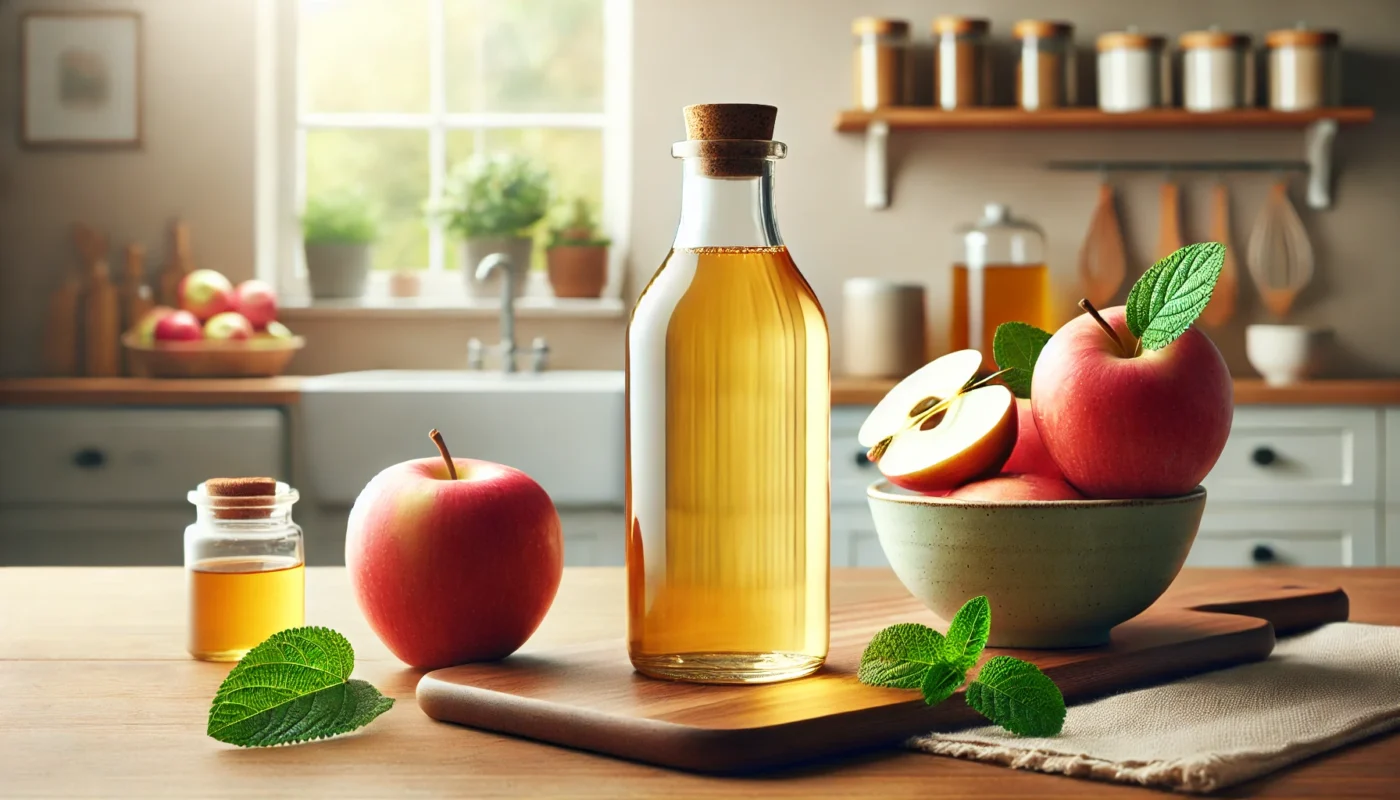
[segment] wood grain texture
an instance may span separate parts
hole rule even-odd
[[[1068,108],[1027,111],[1016,108],[973,108],[949,111],[927,107],[895,107],[873,111],[850,110],[839,112],[835,127],[840,132],[864,131],[873,121],[885,121],[894,130],[978,130],[1023,129],[1030,130],[1141,129],[1302,128],[1319,119],[1334,119],[1343,125],[1366,124],[1374,119],[1374,109],[1362,107],[1343,107],[1294,112],[1282,112],[1265,109],[1242,109],[1209,113],[1194,113],[1179,109],[1159,109],[1130,113],[1107,113],[1095,108]]]
[[[299,402],[301,384],[299,378],[286,376],[277,378],[219,379],[81,378],[29,378],[0,380],[0,405],[85,405],[174,406],[287,405]]]
[[[1348,405],[1371,406],[1400,405],[1400,379],[1314,380],[1283,387],[1272,387],[1255,378],[1235,378],[1234,383],[1234,401],[1236,405]],[[893,379],[845,378],[837,376],[832,379],[833,405],[875,405],[898,381]],[[4,382],[0,380],[0,400],[3,396]]]
[[[358,734],[311,745],[243,751],[208,740],[203,731],[210,701],[230,666],[192,661],[184,654],[184,574],[178,568],[0,568],[0,795],[22,797],[242,798],[291,794],[340,798],[453,797],[729,798],[750,796],[807,798],[871,796],[885,798],[1161,798],[1161,793],[891,749],[747,778],[718,778],[682,773],[435,722],[416,709],[412,695],[420,674],[403,666],[376,640],[354,606],[343,568],[310,568],[307,572],[307,622],[335,627],[357,647],[357,674],[401,702]],[[1358,744],[1231,790],[1220,796],[1393,798],[1400,773],[1400,736]],[[1249,577],[1341,585],[1348,591],[1354,621],[1400,625],[1400,569],[1276,569],[1268,571],[1185,569],[1167,596]],[[523,652],[596,638],[623,620],[624,589],[621,569],[568,569],[553,611]],[[835,570],[832,597],[837,605],[890,601],[906,594],[889,570]]]
[[[929,708],[915,692],[872,688],[859,683],[855,677],[862,650],[878,630],[899,622],[922,622],[943,631],[947,625],[908,597],[832,607],[831,654],[825,667],[810,679],[760,686],[707,686],[651,680],[636,674],[626,656],[625,642],[617,635],[498,663],[457,666],[428,673],[418,685],[418,704],[433,718],[676,768],[719,774],[751,772],[894,745],[921,732],[962,728],[982,719],[958,698]],[[982,658],[1011,654],[1035,663],[1058,684],[1069,703],[1267,657],[1274,646],[1273,607],[1278,606],[1280,624],[1296,631],[1347,618],[1346,595],[1333,586],[1224,586],[1209,599],[1213,613],[1185,610],[1180,596],[1115,629],[1111,643],[1105,647],[1054,651],[989,648]],[[1247,607],[1255,617],[1230,613],[1238,605]]]

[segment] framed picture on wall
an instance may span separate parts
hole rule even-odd
[[[133,12],[105,11],[76,11],[68,12],[32,12],[24,15],[21,24],[21,85],[20,140],[27,147],[140,147],[142,138],[141,87],[141,16]]]

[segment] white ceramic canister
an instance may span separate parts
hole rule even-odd
[[[1183,105],[1190,112],[1209,112],[1251,107],[1255,104],[1255,69],[1250,37],[1244,34],[1229,33],[1215,30],[1189,32],[1181,35],[1179,42],[1182,51]]]
[[[1142,34],[1130,29],[1128,31],[1105,33],[1098,38],[1098,100],[1101,111],[1117,113],[1138,111],[1171,105],[1171,78],[1164,37]]]
[[[921,285],[876,278],[853,278],[843,284],[843,353],[844,375],[855,377],[903,378],[925,364],[926,354],[925,291]]]
[[[1295,111],[1340,105],[1340,38],[1337,32],[1300,28],[1272,31],[1267,35],[1268,63],[1269,108],[1282,111]]]

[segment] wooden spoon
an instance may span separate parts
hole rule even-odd
[[[1218,281],[1207,305],[1199,318],[1202,323],[1210,327],[1218,327],[1228,321],[1234,314],[1238,291],[1238,278],[1236,260],[1233,247],[1230,241],[1229,193],[1225,182],[1219,182],[1212,189],[1211,232],[1212,240],[1225,245],[1226,250],[1224,264]]]
[[[1180,196],[1178,184],[1169,179],[1163,183],[1160,192],[1160,210],[1159,239],[1157,247],[1157,259],[1162,259],[1184,246],[1180,215]]]
[[[1100,187],[1098,203],[1094,211],[1086,237],[1079,254],[1079,270],[1083,285],[1084,296],[1097,307],[1106,307],[1119,291],[1126,274],[1126,254],[1123,238],[1115,208],[1113,188],[1105,181]]]

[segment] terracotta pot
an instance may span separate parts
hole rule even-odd
[[[595,298],[601,295],[606,280],[608,247],[604,245],[558,245],[547,250],[548,276],[555,296],[561,298]]]

